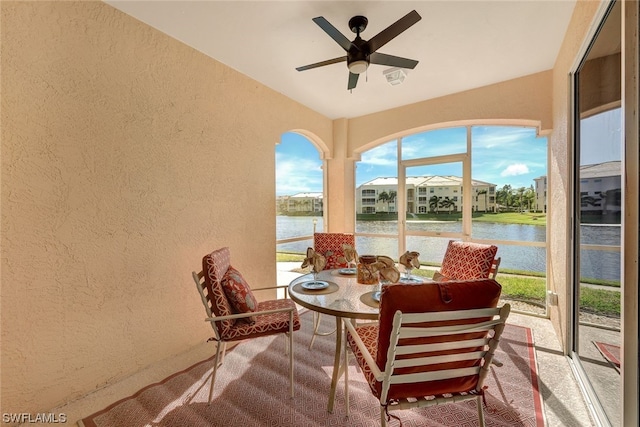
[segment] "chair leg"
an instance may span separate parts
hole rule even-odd
[[[385,409],[381,404],[380,409],[380,415],[381,427],[386,427],[387,424],[385,414]]]
[[[484,427],[485,426],[485,422],[483,410],[483,403],[482,396],[478,395],[476,399],[478,411],[478,415],[479,425],[480,427]]]
[[[289,355],[290,351],[289,341],[288,337],[289,333],[285,333],[284,336],[285,351],[285,355]]]
[[[348,333],[347,331],[343,339],[344,343],[344,357],[343,361],[344,367],[345,397],[346,415],[348,417],[350,413],[349,396],[348,383],[349,385],[348,366],[348,348],[347,343],[348,339]]]
[[[222,343],[223,342],[217,342],[216,355],[213,369],[211,377],[210,387],[208,399],[208,404],[211,404],[214,386],[215,380],[216,375],[219,364],[222,364],[222,361],[220,359],[221,347],[225,347],[222,353],[224,359],[224,354],[226,350],[226,342]]]
[[[294,396],[294,358],[293,335],[293,312],[291,312],[289,322],[289,343],[288,348],[289,346],[290,376],[290,395],[292,399]]]
[[[311,350],[314,343],[315,339],[318,334],[318,332],[320,321],[320,314],[314,310],[313,315],[313,331],[309,346],[309,350]]]
[[[320,326],[320,322],[321,314],[317,312],[313,311],[314,322],[313,331],[309,346],[309,350],[311,350],[315,340],[316,336],[327,336],[332,334],[336,331],[334,330],[327,332],[318,332],[319,326]]]
[[[227,344],[227,342],[223,342],[222,345],[222,353],[220,358],[219,365],[221,365],[224,363],[224,359],[226,354]]]

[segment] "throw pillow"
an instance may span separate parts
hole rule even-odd
[[[222,286],[225,294],[231,305],[236,313],[242,313],[255,312],[257,308],[258,304],[256,299],[251,291],[250,287],[238,270],[230,266],[224,276],[222,282]],[[256,322],[256,316],[251,316],[246,318],[237,319],[252,324]]]
[[[484,278],[488,278],[490,273],[492,263],[498,250],[497,246],[457,241],[450,240],[442,264],[440,273],[451,280],[468,280]]]

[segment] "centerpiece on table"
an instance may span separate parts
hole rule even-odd
[[[317,278],[318,273],[323,270],[326,264],[326,258],[322,254],[318,253],[312,248],[308,247],[306,257],[302,263],[301,268],[306,268],[310,266],[314,277],[313,281],[304,283],[303,287],[307,289],[320,289],[328,287],[328,282],[323,281],[319,281]]]
[[[344,256],[339,261],[347,264],[347,268],[339,270],[342,275],[343,274],[355,275],[357,272],[357,268],[358,254],[354,247],[349,244],[342,244],[342,248]]]
[[[400,277],[400,274],[396,267],[394,262],[390,257],[386,256],[365,255],[359,257],[357,280],[358,283],[365,284],[379,284],[381,280],[384,280],[393,283],[397,282]]]
[[[411,271],[414,268],[420,269],[420,262],[418,258],[420,254],[414,251],[407,251],[400,257],[399,262],[404,268],[405,276],[401,280],[401,282],[406,283],[412,283],[423,282],[420,279],[412,277]]]

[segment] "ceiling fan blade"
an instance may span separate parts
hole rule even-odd
[[[330,23],[323,17],[322,16],[311,19],[333,39],[347,52],[351,46],[351,41],[339,31]]]
[[[381,47],[419,21],[422,17],[414,10],[413,10],[385,29],[372,38],[366,43],[369,48],[370,53],[376,52]]]
[[[348,87],[347,89],[350,90],[356,87],[359,75],[360,74],[355,74],[350,72],[349,74]]]
[[[389,55],[375,52],[371,54],[369,58],[371,63],[375,64],[392,66],[397,67],[411,69],[415,68],[418,63],[418,61],[410,59]]]
[[[303,71],[328,65],[346,61],[346,56],[341,56],[343,57],[339,57],[328,60],[299,67],[296,68],[297,71]]]

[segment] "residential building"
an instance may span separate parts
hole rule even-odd
[[[620,214],[622,193],[621,186],[621,161],[611,161],[600,163],[580,166],[580,197],[581,211],[586,214],[608,215],[609,214]],[[536,203],[535,210],[546,212],[547,184],[547,176],[542,176],[534,179],[535,183]]]
[[[289,197],[287,201],[287,211],[290,213],[322,213],[322,202],[323,194],[319,192],[304,192],[302,193],[298,193]]]
[[[461,210],[463,205],[462,190],[462,177],[452,176],[422,176],[418,177],[407,177],[405,183],[407,207],[405,211],[409,214],[416,214],[434,212],[457,212]],[[380,177],[360,185],[356,190],[356,212],[360,214],[369,214],[381,212],[396,212],[397,196],[387,201],[379,196],[384,193],[397,195],[398,187],[398,180],[394,177]],[[472,211],[494,212],[496,205],[496,185],[472,179]]]
[[[535,185],[534,192],[535,190],[535,204],[534,209],[535,211],[547,213],[547,176],[541,176],[534,179]]]

